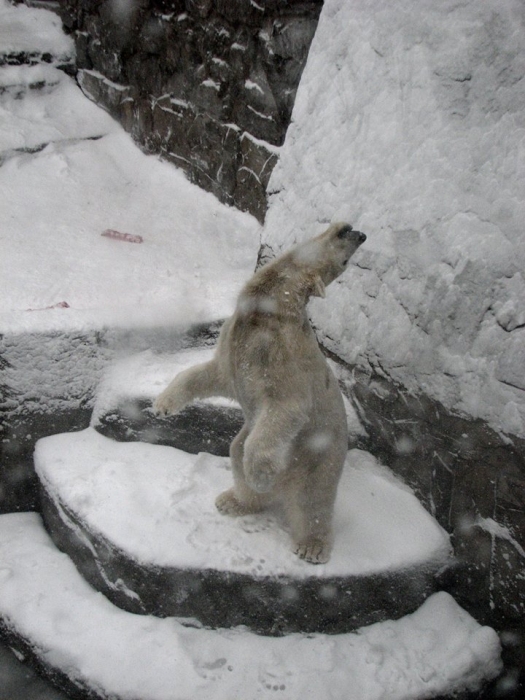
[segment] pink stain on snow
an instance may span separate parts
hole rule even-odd
[[[143,243],[143,237],[139,235],[135,235],[121,232],[116,230],[110,229],[106,229],[101,235],[105,237],[111,238],[117,240],[124,241],[132,243]]]
[[[70,306],[65,300],[54,305],[46,307],[34,309],[27,309],[27,311],[36,311],[49,310],[61,308],[70,308]]]

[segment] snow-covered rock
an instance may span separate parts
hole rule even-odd
[[[113,323],[122,327],[133,323],[133,317],[142,317],[150,326],[183,318],[195,322],[223,317],[232,311],[236,295],[255,263],[259,226],[253,218],[218,203],[214,197],[188,182],[180,171],[152,156],[145,156],[118,126],[114,132],[98,140],[52,144],[42,152],[29,157],[12,158],[0,169],[0,197],[4,203],[0,212],[0,234],[9,244],[0,261],[0,274],[3,280],[0,302],[1,311],[22,311],[12,329],[33,324],[38,327],[42,312],[27,314],[28,308],[37,310],[65,300],[71,308],[58,311],[65,324],[79,310],[101,310],[96,316],[104,323],[113,309]],[[101,236],[108,228],[144,237],[142,244],[133,244]],[[5,330],[10,317],[0,317],[0,327]]]
[[[358,700],[378,700],[387,696],[392,700],[419,700],[466,689],[477,690],[483,681],[495,677],[501,668],[499,639],[491,628],[479,626],[447,593],[438,593],[429,598],[416,612],[397,621],[388,621],[360,629],[359,633],[335,636],[295,634],[276,638],[257,635],[240,628],[227,631],[190,628],[171,618],[163,619],[127,613],[110,604],[81,578],[71,561],[54,547],[36,515],[31,513],[0,516],[0,612],[5,626],[40,663],[81,689],[90,688],[95,697],[152,700],[207,699],[226,700],[239,696],[246,700],[270,698],[302,698],[316,700],[347,697],[349,687]]]
[[[454,411],[485,419],[496,429],[525,437],[525,333],[523,311],[525,300],[525,235],[525,171],[523,165],[525,130],[525,31],[521,0],[484,0],[474,3],[463,0],[348,3],[343,0],[326,0],[297,95],[291,126],[269,185],[271,200],[262,242],[276,252],[319,231],[331,220],[347,220],[368,235],[368,240],[355,257],[347,274],[329,290],[326,301],[312,303],[312,315],[326,345],[348,362],[380,370],[411,391],[426,393]]]
[[[252,516],[238,519],[221,516],[214,506],[215,497],[233,484],[227,460],[203,453],[197,457],[169,447],[139,443],[117,443],[89,429],[75,433],[65,433],[44,438],[37,443],[34,462],[45,491],[85,523],[138,561],[155,566],[225,569],[257,576],[291,575],[297,578],[371,574],[395,568],[402,569],[429,559],[446,563],[449,551],[448,537],[409,490],[399,482],[369,454],[356,450],[350,452],[339,489],[335,518],[335,545],[329,564],[314,567],[290,555],[289,534],[272,517]]]
[[[46,526],[58,547],[70,555],[85,579],[121,608],[136,613],[192,617],[211,628],[245,625],[261,633],[309,632],[342,633],[385,619],[395,619],[414,611],[437,587],[437,575],[451,564],[449,536],[421,506],[414,494],[368,453],[350,450],[338,493],[334,519],[335,546],[327,565],[314,566],[294,557],[286,520],[278,505],[261,514],[239,518],[224,517],[215,508],[215,497],[233,484],[229,460],[206,453],[191,454],[172,447],[135,442],[116,442],[89,429],[80,432],[59,434],[39,440],[35,452],[35,464],[41,487],[41,507]]]
[[[185,350],[175,354],[160,354],[147,350],[141,353],[129,356],[111,364],[107,369],[97,388],[95,404],[93,410],[91,425],[96,426],[101,418],[109,412],[127,403],[142,401],[150,403],[164,390],[172,379],[179,373],[195,365],[211,360],[215,352],[215,347],[199,347]],[[236,402],[220,397],[214,397],[206,400],[216,405],[229,406],[239,406]]]
[[[15,5],[8,0],[0,0],[0,65],[5,62],[13,63],[26,62],[37,62],[43,59],[48,63],[67,64],[73,61],[75,54],[75,48],[72,38],[63,33],[61,20],[56,13],[43,9],[31,8],[21,4]]]
[[[183,438],[189,445],[202,445],[198,451],[227,455],[230,443],[242,426],[243,420],[241,409],[237,402],[223,397],[213,397],[200,401],[177,416],[161,420],[153,416],[151,409],[152,402],[178,373],[192,366],[209,361],[215,353],[215,347],[204,346],[182,350],[176,354],[155,352],[150,349],[120,359],[109,364],[97,386],[90,425],[104,434],[117,439],[143,441],[170,445],[192,452],[196,449],[176,443]],[[356,437],[366,435],[355,410],[347,398],[343,396],[347,415],[347,421],[351,444],[355,443]],[[337,375],[339,367],[336,363],[330,363]],[[206,447],[206,440],[211,441]]]
[[[238,402],[222,397],[212,397],[194,402],[177,414],[160,418],[153,413],[152,403],[178,373],[192,366],[209,361],[215,352],[215,347],[199,347],[182,350],[176,354],[157,353],[149,349],[141,353],[125,357],[110,364],[98,385],[90,425],[103,435],[124,442],[144,442],[170,446],[195,454],[205,451],[214,455],[228,456],[231,443],[242,427],[245,420]]]
[[[119,128],[109,115],[85,98],[72,78],[53,66],[44,64],[30,66],[24,65],[0,66],[0,162],[14,155],[16,151],[33,151],[43,148],[49,143],[61,141],[72,142],[76,140],[99,137]]]

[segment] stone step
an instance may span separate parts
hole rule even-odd
[[[8,160],[41,151],[51,144],[62,144],[63,148],[72,147],[84,140],[97,140],[117,127],[109,116],[85,98],[72,77],[53,65],[42,63],[32,65],[0,65],[0,167]],[[53,178],[52,170],[40,176]]]
[[[194,347],[172,354],[145,351],[114,362],[107,368],[97,389],[91,424],[100,433],[119,441],[138,441],[171,446],[195,454],[205,451],[220,456],[228,456],[231,442],[244,423],[242,411],[237,403],[228,399],[216,398],[195,402],[176,415],[162,418],[155,416],[152,410],[152,403],[158,395],[178,373],[192,366],[209,361],[215,352],[215,347]],[[351,445],[363,430],[356,413],[349,401],[345,398]]]
[[[89,425],[98,385],[106,369],[119,357],[128,352],[138,353],[152,347],[159,353],[215,342],[221,322],[212,321],[189,326],[182,322],[163,327],[131,322],[118,327],[110,311],[107,320],[99,310],[93,313],[66,309],[74,319],[69,325],[63,321],[62,309],[17,315],[14,323],[0,324],[0,438],[3,451],[0,478],[0,511],[37,509],[38,489],[34,472],[33,457],[35,442],[41,437],[58,433],[78,430]]]
[[[450,563],[450,546],[447,534],[423,508],[415,496],[369,454],[358,450],[350,451],[338,493],[335,515],[335,546],[329,563],[317,567],[296,558],[279,510],[235,519],[220,515],[214,505],[215,497],[233,483],[227,459],[204,453],[196,456],[167,446],[116,442],[91,429],[56,435],[39,440],[35,452],[35,466],[41,485],[43,519],[57,546],[71,557],[84,577],[119,607],[134,613],[192,617],[211,628],[244,625],[267,635],[293,631],[342,633],[380,620],[398,618],[414,610],[437,588],[436,575]]]
[[[482,627],[442,591],[431,596],[416,612],[397,621],[388,621],[339,636],[297,634],[279,638],[256,635],[244,628],[209,630],[187,621],[131,614],[118,609],[84,581],[67,556],[57,551],[35,513],[0,515],[0,632],[20,657],[25,657],[72,696],[94,700],[128,700],[139,697],[144,700],[210,700],[297,698],[324,700],[348,697],[348,688],[358,700],[417,700],[475,690],[498,673],[501,667],[499,638],[491,628]]]
[[[242,427],[244,420],[240,407],[236,402],[220,398],[196,402],[174,416],[159,418],[153,414],[152,402],[178,373],[194,365],[209,361],[215,352],[214,347],[201,347],[184,349],[176,354],[156,353],[150,350],[127,357],[113,363],[108,367],[97,389],[91,424],[99,433],[119,441],[131,442],[138,441],[171,446],[195,454],[203,451],[220,456],[228,456],[230,443]]]
[[[32,66],[16,66],[8,65],[0,66],[0,103],[8,98],[19,100],[28,94],[49,94],[59,85],[64,75],[60,70],[48,65],[39,64]]]

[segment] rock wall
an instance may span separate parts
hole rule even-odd
[[[346,361],[382,373],[414,392],[422,391],[453,411],[489,422],[497,430],[525,438],[525,171],[522,164],[525,144],[525,19],[522,0],[447,0],[443,2],[404,0],[391,5],[380,0],[352,3],[326,0],[297,96],[293,120],[270,184],[270,205],[262,240],[275,252],[318,231],[330,220],[348,220],[369,235],[367,241],[353,261],[353,267],[327,304],[315,303],[312,314],[328,346]]]
[[[212,192],[222,201],[252,213],[262,222],[266,209],[266,187],[289,123],[296,92],[323,0],[273,0],[262,2],[241,0],[61,0],[61,14],[64,25],[75,37],[80,84],[86,94],[109,111],[147,152],[158,153],[186,171],[191,181]]]
[[[269,206],[263,233],[262,260],[323,230],[329,221],[346,220],[367,234],[368,239],[352,260],[349,271],[327,289],[327,299],[312,301],[311,315],[321,341],[343,368],[340,376],[359,411],[369,436],[363,444],[409,482],[443,526],[453,533],[460,566],[451,589],[478,619],[523,620],[525,596],[525,240],[525,171],[522,163],[525,144],[525,17],[521,0],[443,0],[413,0],[352,2],[326,0],[297,93],[291,124],[269,183]]]

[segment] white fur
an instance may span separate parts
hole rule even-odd
[[[297,555],[312,563],[327,562],[332,546],[332,516],[337,487],[346,453],[348,440],[344,405],[337,382],[320,350],[306,314],[306,305],[311,295],[324,296],[324,288],[344,271],[350,257],[364,240],[364,236],[344,224],[334,224],[321,235],[296,247],[258,271],[247,284],[240,295],[235,313],[223,326],[214,358],[209,362],[189,369],[179,374],[156,400],[154,407],[159,414],[175,413],[194,399],[220,395],[236,399],[244,410],[245,424],[231,445],[230,453],[234,480],[233,487],[217,497],[216,506],[223,514],[237,515],[259,512],[272,501],[278,500],[284,505]]]

